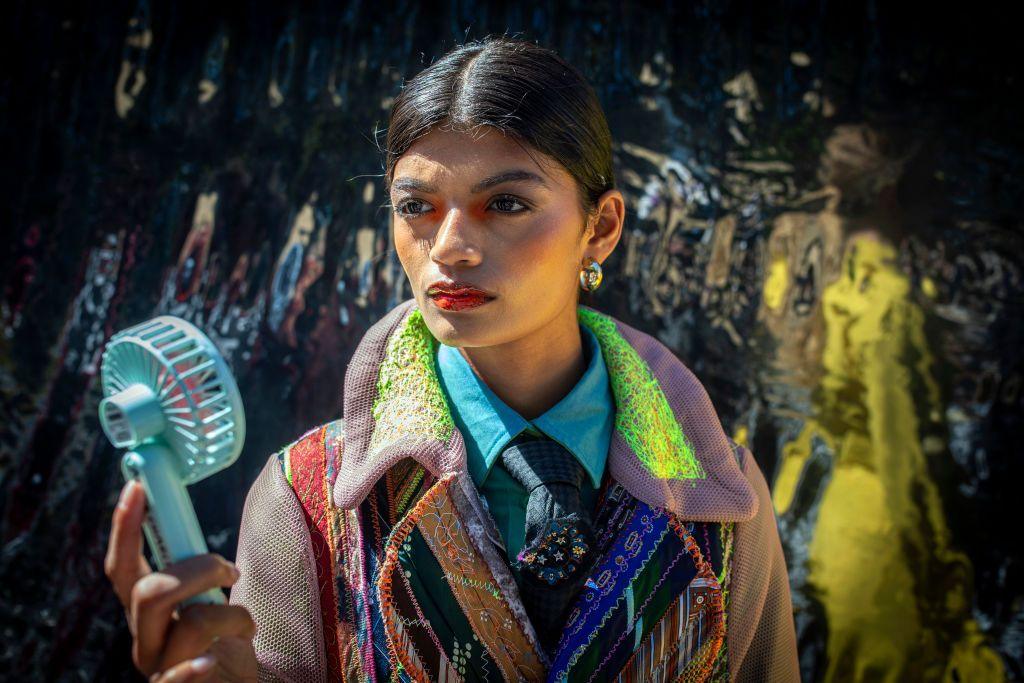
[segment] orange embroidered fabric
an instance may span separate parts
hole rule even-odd
[[[545,669],[509,609],[483,559],[476,551],[458,516],[446,491],[428,492],[417,524],[443,570],[453,593],[467,618],[507,680],[544,681]]]

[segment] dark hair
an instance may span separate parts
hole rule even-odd
[[[419,138],[437,127],[470,132],[481,126],[493,127],[514,138],[529,152],[531,147],[558,161],[577,181],[580,204],[585,214],[592,212],[599,197],[614,186],[610,133],[605,116],[593,89],[580,73],[553,51],[530,42],[502,37],[487,37],[455,48],[407,82],[392,106],[385,144],[385,180],[390,187],[396,162]]]

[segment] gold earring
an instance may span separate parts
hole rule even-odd
[[[601,266],[593,258],[588,256],[584,262],[584,267],[580,269],[579,277],[581,288],[587,292],[593,292],[598,288],[602,280],[603,274]]]

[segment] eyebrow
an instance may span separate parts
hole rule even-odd
[[[548,189],[548,184],[538,174],[524,170],[510,170],[488,177],[477,183],[471,189],[471,193],[479,193],[498,185],[510,182],[528,182],[538,184]],[[437,188],[433,185],[410,177],[401,177],[392,182],[392,190],[409,191],[427,193],[437,193]]]

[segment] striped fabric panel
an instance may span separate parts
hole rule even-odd
[[[328,668],[331,676],[342,679],[341,650],[351,639],[351,634],[340,628],[337,616],[336,571],[335,554],[337,543],[334,535],[333,508],[327,484],[326,467],[326,451],[324,447],[325,428],[321,428],[308,432],[288,449],[285,455],[286,471],[290,473],[290,482],[302,506],[311,541],[320,591],[320,605]]]
[[[388,499],[389,517],[392,524],[397,524],[411,508],[435,479],[428,476],[424,467],[411,458],[400,462],[388,470],[385,474],[383,480]]]
[[[698,576],[689,584],[673,614],[667,614],[664,619],[666,628],[654,631],[640,651],[645,659],[643,665],[628,664],[623,671],[626,680],[650,680],[655,679],[703,683],[711,679],[725,634],[723,594],[712,564],[701,550],[697,537],[702,536],[708,545],[705,549],[719,561],[724,557],[723,547],[712,544],[712,539],[720,539],[718,525],[686,523],[673,516],[671,525],[677,536],[683,541],[697,568]],[[664,653],[659,660],[653,656],[658,650]],[[659,638],[665,638],[669,641],[659,645]]]
[[[640,574],[633,581],[628,592],[627,611],[631,615],[629,620],[621,624],[618,630],[614,627],[607,628],[599,650],[601,656],[598,665],[592,668],[588,681],[606,680],[624,668],[638,646],[642,644],[655,625],[659,624],[670,607],[697,577],[697,567],[686,546],[675,533],[669,533],[662,540],[655,555]],[[578,676],[573,669],[569,677]]]
[[[389,648],[384,616],[380,607],[380,596],[376,585],[384,559],[384,548],[393,527],[381,523],[386,520],[381,512],[386,504],[386,496],[379,483],[368,495],[359,508],[360,513],[361,531],[366,561],[366,576],[371,578],[370,589],[365,595],[369,617],[368,621],[359,625],[359,630],[366,630],[366,637],[372,650],[373,664],[371,669],[376,681],[391,681],[396,680],[395,668],[399,666],[397,661]]]
[[[559,681],[571,678],[576,681],[581,674],[586,679],[592,670],[588,667],[575,668],[583,657],[592,662],[593,656],[585,657],[592,646],[600,648],[603,642],[601,633],[620,632],[624,625],[615,621],[616,631],[608,631],[612,619],[623,620],[626,591],[655,554],[661,542],[668,532],[668,517],[665,512],[639,502],[606,555],[598,561],[569,616],[554,657],[548,680]]]
[[[366,570],[366,555],[362,541],[362,530],[359,510],[340,510],[335,515],[335,536],[338,540],[338,549],[336,553],[337,579],[336,588],[338,599],[336,614],[340,632],[346,636],[338,640],[342,643],[341,664],[345,674],[344,681],[375,681],[372,643],[370,637],[370,607],[368,596],[370,591]]]
[[[688,671],[696,673],[702,669],[705,662],[700,661],[708,652],[701,652],[702,646],[711,645],[715,638],[715,621],[711,605],[717,587],[706,579],[697,576],[671,605],[665,614],[651,631],[615,680],[621,683],[647,682],[660,683],[679,680]],[[688,677],[684,680],[704,680]]]

